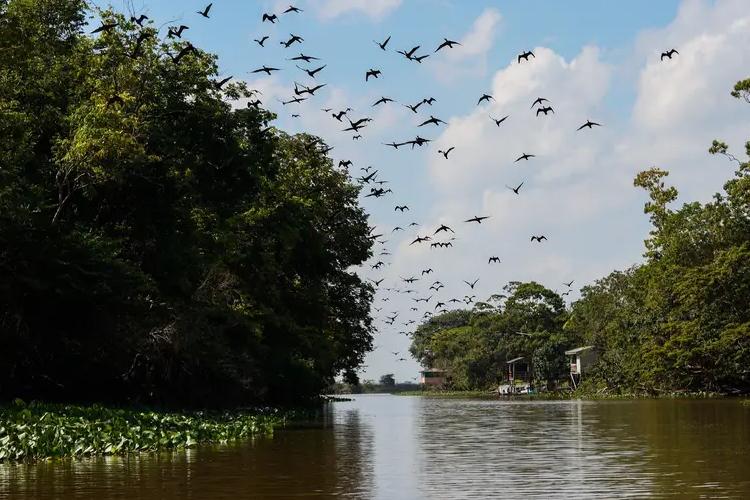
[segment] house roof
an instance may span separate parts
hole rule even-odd
[[[524,357],[518,357],[507,361],[507,364],[513,364],[522,360],[524,360]]]
[[[586,350],[588,350],[594,348],[594,346],[582,346],[584,347],[580,347],[566,351],[565,350],[565,355],[574,355]]]
[[[447,370],[437,369],[424,369],[419,371],[421,372],[419,373],[427,373],[425,372],[434,373],[445,373],[446,371]]]

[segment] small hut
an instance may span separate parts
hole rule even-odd
[[[447,377],[447,372],[444,370],[431,368],[420,371],[420,384],[428,387],[432,387],[441,388],[445,386]]]
[[[570,375],[573,386],[575,389],[579,385],[585,372],[586,374],[590,368],[597,359],[597,353],[594,346],[584,346],[565,351],[565,355],[570,357]]]
[[[520,380],[524,382],[529,382],[530,368],[528,361],[523,357],[518,357],[507,361],[508,369],[508,380],[510,385],[513,386],[516,380]]]

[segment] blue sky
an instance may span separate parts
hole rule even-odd
[[[640,261],[649,222],[641,210],[646,197],[631,186],[635,173],[655,165],[671,171],[670,181],[679,188],[682,201],[708,199],[732,173],[731,166],[705,153],[713,138],[723,138],[739,151],[750,127],[750,114],[728,95],[735,81],[749,76],[750,13],[744,0],[674,0],[614,2],[597,1],[298,0],[303,13],[281,15],[278,24],[261,23],[262,12],[282,12],[290,2],[215,0],[209,20],[195,14],[207,1],[113,0],[113,7],[147,13],[157,25],[189,24],[185,39],[218,55],[221,75],[247,80],[251,88],[261,89],[264,106],[278,113],[280,129],[318,134],[334,147],[333,160],[352,159],[351,175],[359,177],[361,167],[372,165],[395,192],[384,199],[362,199],[378,232],[387,234],[388,243],[376,245],[376,259],[388,264],[379,271],[363,265],[362,275],[404,289],[399,279],[431,267],[435,273],[414,285],[415,294],[377,294],[377,349],[369,355],[361,376],[376,379],[384,373],[395,373],[398,380],[412,380],[420,368],[408,355],[407,321],[419,319],[436,302],[469,293],[462,281],[480,279],[474,294],[484,299],[512,280],[535,280],[562,292],[562,281],[576,280],[574,298],[579,286]],[[287,59],[301,52],[318,57],[327,66],[316,79],[328,86],[304,104],[283,106],[277,100],[292,98],[293,82],[313,82]],[[455,248],[442,251],[408,243],[417,235],[431,235],[441,222],[456,229]],[[373,117],[358,142],[322,109],[353,107],[352,118]],[[412,139],[417,133],[434,141],[425,148],[392,150],[382,143]],[[412,311],[414,296],[425,296],[434,279],[447,285],[427,307]],[[419,45],[431,56],[422,65],[407,61],[393,51]],[[556,114],[547,118],[536,117],[529,106],[537,96],[549,97]],[[434,96],[438,102],[414,115],[403,106]],[[431,54],[444,37],[464,42],[463,47]],[[264,64],[283,69],[269,78],[249,73]],[[417,128],[430,114],[449,122],[447,126]],[[304,43],[287,49],[278,44],[292,33],[304,37]],[[481,226],[466,225],[462,221],[478,214],[493,217]],[[588,118],[605,125],[598,130],[575,132]],[[673,61],[660,62],[659,53],[674,47],[681,52]],[[382,78],[365,83],[364,74],[370,67],[382,70]],[[537,57],[519,66],[516,54],[533,49]],[[372,109],[371,104],[382,95],[399,101]],[[414,220],[421,226],[402,233],[391,233],[394,226],[406,226]],[[477,97],[487,91],[496,101],[477,107]],[[524,151],[538,155],[531,162],[513,162]],[[531,233],[550,237],[543,245],[529,243]],[[386,53],[372,41],[393,37]],[[395,325],[384,325],[383,316],[399,312]],[[519,197],[504,186],[526,183]],[[436,150],[457,147],[447,161]],[[500,128],[489,117],[511,116]],[[502,264],[487,266],[488,256],[499,255]],[[405,214],[394,212],[393,207],[404,203],[411,209]],[[269,34],[265,49],[251,40]]]

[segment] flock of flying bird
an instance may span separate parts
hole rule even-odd
[[[448,312],[450,307],[467,307],[475,303],[477,297],[473,292],[480,279],[463,280],[467,293],[463,296],[440,300],[437,296],[445,285],[439,280],[430,281],[428,277],[435,272],[432,268],[422,269],[418,276],[401,277],[400,282],[388,287],[381,287],[386,278],[369,280],[379,291],[386,292],[373,307],[375,312],[381,313],[394,294],[413,295],[410,313],[423,313],[421,319],[425,320],[436,314]],[[319,62],[321,58],[301,53],[287,59],[313,82],[309,85],[294,82],[293,96],[280,102],[284,107],[301,103],[315,96],[316,92],[326,87],[327,83],[317,83],[317,78],[328,66]],[[342,132],[351,132],[353,141],[362,139],[362,132],[374,120],[369,117],[354,117],[352,107],[341,110],[323,108],[322,112],[343,125]],[[431,249],[450,248],[456,240],[456,230],[444,223],[420,237],[418,233],[409,245],[429,244]],[[382,198],[394,192],[387,185],[388,181],[379,178],[380,172],[369,166],[360,169],[361,175],[355,179],[369,190],[364,198]],[[394,51],[410,62],[420,64],[433,54],[460,46],[461,42],[444,38],[431,53],[424,51],[421,45]],[[384,234],[374,234],[376,228],[371,226],[369,238],[382,246],[370,268],[378,271],[388,264],[380,259],[392,255],[385,245]],[[299,14],[304,11],[293,4],[277,13],[262,13],[261,20],[264,25],[282,24],[285,16]],[[547,119],[556,113],[552,104],[546,97],[537,97],[530,106],[536,117]],[[418,134],[413,139],[394,141],[383,145],[397,150],[407,146],[411,149],[428,145],[433,141]],[[402,104],[416,116],[422,107],[431,107],[438,101],[433,97],[427,97],[413,104]],[[430,114],[418,123],[417,129],[447,125],[446,121]],[[175,64],[196,50],[190,42],[186,42],[177,54],[168,54]],[[286,49],[306,42],[302,36],[290,33],[288,37],[277,42]],[[167,37],[181,40],[189,25],[168,26]],[[378,68],[368,68],[364,73],[365,84],[383,77],[383,71]],[[525,50],[516,57],[517,64],[532,64],[536,57],[533,51]],[[270,75],[283,69],[277,67],[263,65],[250,73]],[[144,31],[138,37],[131,57],[138,57],[142,42],[152,35]],[[388,52],[391,46],[391,35],[381,41],[374,41],[377,50]],[[400,315],[400,310],[384,315],[384,324],[394,326]],[[481,224],[492,216],[484,215],[464,219],[463,224]],[[103,22],[92,34],[105,32],[119,26],[114,22]],[[390,97],[382,96],[370,106],[375,107],[398,103]],[[265,48],[272,35],[264,35],[252,40],[259,48]],[[587,119],[576,131],[601,127],[599,123]],[[493,95],[484,93],[476,101],[477,106],[494,101]],[[405,227],[395,226],[391,233],[422,227],[416,222],[411,222]],[[213,7],[212,2],[196,14],[209,20]],[[456,145],[435,152],[446,160],[456,149]],[[502,127],[510,115],[497,118],[489,114],[489,119],[498,127]],[[530,242],[540,244],[549,240],[544,234],[530,235]],[[148,15],[132,16],[130,21],[142,28]],[[525,181],[506,188],[520,197]],[[661,54],[661,62],[679,54],[674,48]],[[537,156],[523,152],[514,162],[529,161]],[[394,211],[403,214],[410,211],[409,206],[404,204],[394,206]],[[487,265],[501,264],[500,256],[492,255],[487,258]],[[339,160],[338,167],[346,169],[353,167],[352,160]],[[422,294],[415,286],[424,279],[430,284]],[[571,294],[574,280],[562,284],[566,287],[563,297]],[[230,76],[214,83],[218,90],[234,77]],[[415,318],[399,323],[408,329],[417,323]],[[323,153],[328,153],[334,148],[326,146],[319,140],[313,145],[323,147]],[[259,98],[248,103],[249,108],[263,105]],[[397,361],[407,361],[397,352],[392,352]],[[412,334],[405,329],[398,333],[408,336]],[[292,113],[291,118],[299,118],[299,114]],[[251,92],[256,96],[262,93],[256,90]],[[118,100],[116,95],[111,101]]]

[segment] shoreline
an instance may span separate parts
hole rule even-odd
[[[181,411],[108,407],[99,405],[80,405],[50,404],[35,402],[28,404],[19,401],[0,406],[0,463],[30,462],[62,458],[77,458],[184,449],[206,444],[222,444],[263,435],[272,435],[275,429],[285,426],[294,413],[271,408],[224,411]]]
[[[440,391],[431,390],[427,391],[405,391],[391,393],[396,396],[406,396],[451,399],[470,399],[474,398],[491,399],[530,400],[628,400],[661,399],[737,399],[741,404],[750,406],[750,396],[707,392],[700,392],[690,393],[678,391],[660,394],[636,393],[610,394],[604,393],[577,392],[550,392],[531,394],[501,395],[494,391]]]

